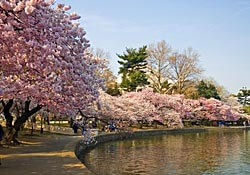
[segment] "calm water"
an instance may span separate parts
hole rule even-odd
[[[99,175],[197,175],[201,174],[208,175],[223,175],[221,174],[230,175],[232,174],[237,175],[250,175],[250,131],[237,131],[217,131],[205,133],[172,134],[125,141],[119,141],[102,144],[86,155],[85,160],[87,166],[94,172]]]

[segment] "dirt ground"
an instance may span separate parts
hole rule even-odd
[[[93,175],[76,157],[74,153],[74,147],[77,141],[81,139],[79,136],[68,136],[62,135],[49,134],[41,136],[37,135],[35,136],[21,136],[19,140],[23,143],[18,146],[6,146],[0,147],[0,157],[2,160],[2,164],[0,167],[0,175],[27,175],[31,174],[46,175],[72,175]]]

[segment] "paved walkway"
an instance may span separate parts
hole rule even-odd
[[[21,139],[24,144],[20,146],[16,147],[6,148],[0,148],[0,156],[2,159],[2,164],[0,167],[0,175],[29,175],[31,174],[46,175],[93,175],[75,156],[74,151],[74,147],[76,143],[80,138],[79,136],[71,136],[57,135],[51,134],[53,135],[41,136],[32,136],[25,137]]]

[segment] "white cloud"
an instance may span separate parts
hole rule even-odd
[[[163,21],[162,24],[154,24],[154,21],[150,22],[151,21],[147,21],[147,23],[143,23],[143,22],[140,24],[135,22],[131,20],[115,20],[107,17],[96,15],[87,15],[85,14],[81,20],[81,21],[85,26],[87,25],[103,31],[105,32],[109,32],[114,33],[112,32],[121,33],[165,33],[169,32],[172,33],[173,31],[177,33],[181,33],[185,31],[192,31],[195,29],[193,24],[180,24],[176,23],[170,24],[165,24]]]
[[[98,28],[104,31],[109,32],[124,32],[128,33],[135,32],[139,32],[144,31],[149,29],[145,28],[146,27],[138,24],[135,24],[129,21],[123,20],[116,21],[110,18],[105,17],[96,15],[82,15],[85,17],[82,19],[82,23],[93,26],[93,27]]]

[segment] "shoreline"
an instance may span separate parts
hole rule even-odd
[[[78,159],[80,161],[90,170],[86,163],[85,162],[84,158],[86,154],[97,147],[98,145],[109,142],[133,139],[141,138],[145,137],[162,135],[167,134],[176,134],[197,133],[211,132],[218,131],[224,131],[229,132],[227,131],[246,130],[250,130],[250,126],[234,126],[232,127],[215,127],[195,128],[191,128],[171,129],[157,129],[141,130],[135,131],[132,133],[125,132],[123,133],[102,133],[99,135],[95,137],[97,143],[87,145],[80,141],[77,142],[75,146],[75,155]]]
[[[131,133],[102,133],[96,137],[98,143],[96,144],[86,146],[81,143],[81,136],[69,136],[62,134],[50,134],[30,136],[28,135],[23,135],[21,138],[22,143],[20,146],[7,148],[0,148],[0,155],[3,159],[3,163],[0,167],[1,175],[7,175],[11,174],[15,175],[22,174],[57,174],[78,174],[89,175],[93,174],[88,167],[88,165],[84,163],[84,157],[87,152],[95,149],[98,145],[106,142],[131,139],[167,134],[201,133],[208,132],[218,131],[233,132],[239,130],[246,130],[250,129],[250,127],[227,127],[223,128],[213,127],[209,127],[205,128],[195,128],[173,129],[156,129],[138,130]]]

